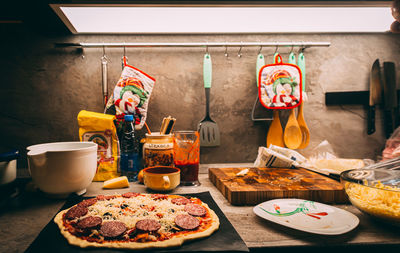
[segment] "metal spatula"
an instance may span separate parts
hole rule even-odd
[[[200,134],[200,146],[207,147],[211,147],[220,145],[220,135],[218,126],[215,121],[212,120],[209,113],[210,90],[211,86],[212,74],[212,68],[211,57],[207,52],[204,57],[203,68],[203,75],[205,92],[206,100],[206,114],[203,120],[199,124],[198,130]]]

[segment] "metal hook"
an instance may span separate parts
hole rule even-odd
[[[206,54],[209,54],[208,48],[208,44],[206,44]]]
[[[102,63],[106,63],[108,60],[108,59],[105,52],[105,46],[103,43],[103,56],[101,57]]]
[[[299,49],[299,53],[303,53],[306,48],[306,46],[305,46],[303,41],[302,40],[303,45],[302,43],[301,46]]]
[[[263,47],[262,46],[261,44],[260,47],[260,48],[258,52],[258,56],[261,52]]]
[[[227,45],[225,45],[225,54],[224,52],[225,57],[226,57],[230,56],[228,54]]]
[[[242,54],[241,55],[242,46],[241,44],[238,52],[238,57],[241,58]],[[242,45],[242,42],[241,43]]]
[[[276,44],[274,55],[278,52],[278,44]],[[276,43],[278,43],[277,41]]]
[[[294,45],[292,43],[290,53],[292,53],[294,48]]]
[[[85,59],[85,56],[84,49],[82,46],[81,48],[77,48],[77,53],[78,51],[81,55],[81,58],[84,59]]]
[[[125,42],[122,44],[124,44],[123,49],[123,56],[121,60],[122,69],[124,69],[126,63],[127,65],[128,63],[128,57],[126,55],[126,49]]]

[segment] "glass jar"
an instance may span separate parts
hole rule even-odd
[[[155,133],[147,134],[146,132],[146,138],[144,138],[143,151],[143,157],[144,167],[150,167],[159,165],[166,166],[174,166],[174,143],[173,134],[165,134]]]

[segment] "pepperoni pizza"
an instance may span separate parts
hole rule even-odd
[[[69,208],[58,213],[54,219],[63,235],[70,244],[82,247],[101,247],[131,249],[162,248],[181,245],[185,241],[210,236],[219,226],[219,220],[215,212],[199,199],[176,195],[154,194],[149,194],[128,192],[121,195],[100,195],[95,198],[87,199]]]

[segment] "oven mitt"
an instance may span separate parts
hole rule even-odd
[[[124,67],[119,80],[114,88],[113,97],[113,103],[115,107],[115,112],[117,119],[121,119],[125,115],[130,114],[134,116],[135,122],[135,129],[140,130],[144,126],[147,116],[148,103],[155,83],[155,79],[142,71],[132,66],[126,64],[124,60]]]
[[[278,53],[275,57],[275,63],[266,65],[261,68],[259,74],[259,98],[262,105],[268,109],[291,109],[297,107],[302,101],[302,77],[300,68],[294,64],[284,63],[282,62],[282,58]]]

